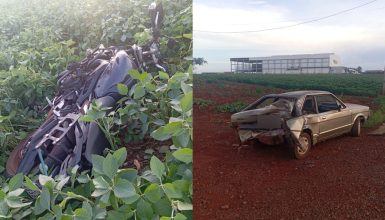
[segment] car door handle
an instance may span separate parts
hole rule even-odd
[[[326,116],[322,116],[321,119],[326,119]]]

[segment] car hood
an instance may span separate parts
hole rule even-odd
[[[349,103],[345,103],[346,107],[354,112],[357,111],[369,111],[369,107],[367,106],[356,104]]]

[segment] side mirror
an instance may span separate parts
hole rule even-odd
[[[152,30],[154,35],[160,35],[159,30],[161,27],[163,22],[164,14],[164,13],[161,1],[159,4],[158,4],[154,2],[150,4],[149,9],[149,14],[151,18],[151,24]]]

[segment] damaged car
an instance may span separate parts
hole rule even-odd
[[[361,130],[361,125],[368,119],[370,111],[368,106],[346,103],[343,102],[330,92],[322,91],[294,91],[280,94],[272,94],[264,96],[252,103],[240,112],[236,113],[231,116],[231,125],[237,132],[241,144],[253,140],[269,145],[276,145],[285,143],[289,145],[295,158],[302,159],[308,155],[312,146],[319,142],[344,134],[349,133],[353,136],[360,136]]]

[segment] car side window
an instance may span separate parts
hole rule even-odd
[[[329,111],[337,110],[339,109],[339,105],[336,99],[331,95],[319,95],[315,97],[317,98],[316,99],[318,110],[318,112],[321,113]]]
[[[305,99],[302,109],[302,114],[306,115],[307,114],[316,114],[317,112],[315,105],[314,97],[312,96],[307,96]]]

